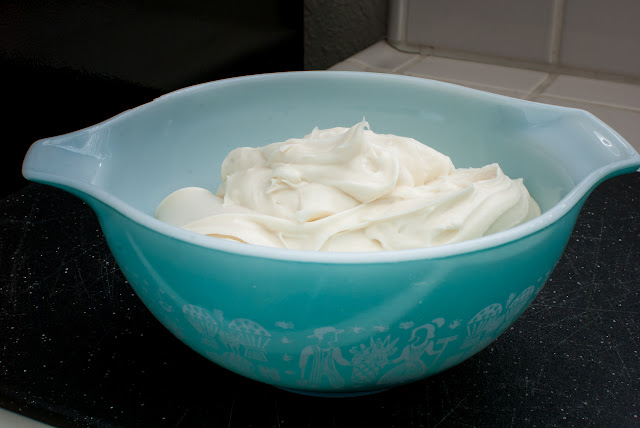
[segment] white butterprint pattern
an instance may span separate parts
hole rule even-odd
[[[407,330],[413,328],[415,325],[413,321],[408,321],[410,322],[402,322],[399,324],[399,328],[405,330]]]
[[[191,304],[185,304],[182,309],[188,321],[202,336],[202,342],[214,348],[218,348],[218,345],[215,339],[216,334],[218,330],[218,324],[211,313],[205,309]]]
[[[267,358],[265,349],[271,338],[271,334],[265,329],[254,321],[246,319],[234,319],[227,327],[235,339],[235,343],[243,346],[245,350],[244,355],[247,358],[260,361],[266,361]]]
[[[438,327],[442,327],[445,323],[445,322],[444,318],[437,318],[431,321],[431,322],[437,326]]]
[[[278,321],[273,324],[277,327],[284,329],[292,329],[295,327],[293,323],[289,322],[282,321]]]
[[[534,286],[530,286],[517,296],[513,292],[509,297],[506,308],[506,322],[510,323],[515,320],[518,316],[525,308],[536,291]]]
[[[479,312],[468,322],[467,327],[468,335],[461,346],[461,349],[472,347],[484,346],[486,342],[490,342],[494,339],[493,334],[497,328],[501,325],[503,320],[502,313],[502,305],[498,303],[494,303],[484,308]]]
[[[389,362],[389,358],[398,350],[395,346],[399,339],[392,340],[388,335],[384,340],[371,338],[368,347],[361,343],[359,347],[352,348],[349,352],[353,355],[351,363],[353,367],[352,375],[351,379],[354,384],[367,384],[374,381],[378,378],[381,371]]]
[[[465,359],[469,355],[479,351],[496,339],[499,333],[514,321],[518,316],[527,306],[539,290],[544,285],[544,278],[538,279],[538,286],[531,286],[527,288],[519,294],[511,293],[507,299],[504,315],[502,312],[502,305],[495,303],[488,306],[483,309],[471,319],[467,325],[468,335],[460,348],[466,350],[450,357],[443,364],[444,367],[450,367]],[[548,271],[546,278],[550,273]]]
[[[228,330],[229,329],[221,323],[222,326],[218,334],[218,339],[221,344],[228,349],[233,352],[239,353],[241,344],[237,332]]]
[[[168,313],[172,313],[174,309],[170,304],[163,300],[159,300],[158,302],[161,307]]]
[[[273,381],[280,381],[281,379],[280,375],[277,369],[268,367],[258,366],[259,373],[265,378],[270,380]]]
[[[337,370],[336,363],[343,366],[347,366],[351,364],[342,355],[340,347],[336,346],[339,334],[344,332],[331,326],[314,329],[314,334],[308,337],[317,339],[319,343],[308,346],[301,351],[299,365],[301,372],[301,379],[297,382],[301,385],[312,387],[318,387],[327,381],[333,389],[339,389],[345,386],[345,381]],[[310,364],[311,368],[307,368]]]
[[[382,322],[348,327],[326,326],[313,329],[314,333],[302,338],[296,337],[296,341],[308,341],[298,356],[293,353],[298,346],[290,338],[294,333],[294,323],[287,321],[276,321],[271,324],[279,329],[274,337],[258,323],[249,319],[238,318],[226,323],[221,310],[208,311],[195,305],[183,305],[183,311],[192,326],[211,344],[218,342],[225,352],[209,350],[206,354],[224,366],[245,375],[258,376],[268,381],[280,382],[286,379],[306,388],[331,388],[339,390],[345,387],[347,378],[354,385],[366,385],[377,384],[381,387],[419,379],[427,374],[434,367],[442,368],[454,365],[486,346],[524,310],[542,284],[527,288],[518,294],[512,292],[504,303],[494,303],[486,306],[466,322],[461,319],[446,320],[440,317],[416,327],[414,321],[406,319],[391,326]],[[283,366],[277,368],[262,364],[268,361],[268,346],[273,339],[273,347],[278,349],[278,360]],[[398,337],[394,337],[386,332],[395,329],[408,332]],[[454,356],[449,352],[457,341],[459,349]]]
[[[382,385],[408,381],[417,379],[425,374],[427,369],[436,362],[444,351],[448,343],[457,339],[457,335],[437,340],[434,340],[436,328],[441,327],[444,323],[444,319],[439,318],[430,323],[422,325],[414,329],[409,340],[409,344],[405,346],[400,356],[393,360],[392,363],[396,364],[400,363],[379,379],[378,384]],[[423,359],[424,354],[435,357],[429,361],[429,366],[425,363]]]
[[[216,359],[219,360],[221,364],[228,368],[241,374],[250,376],[255,374],[255,368],[253,364],[248,360],[244,358],[236,353],[232,352],[226,352],[220,355],[215,354],[211,355]]]
[[[462,320],[461,319],[457,319],[450,323],[448,327],[451,329],[456,329],[462,322]]]

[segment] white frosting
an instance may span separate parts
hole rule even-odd
[[[350,128],[314,129],[309,135],[257,148],[244,147],[233,150],[223,162],[221,170],[222,184],[215,195],[206,189],[191,187],[178,190],[161,202],[156,213],[158,219],[197,233],[258,245],[295,249],[329,251],[371,251],[419,248],[464,241],[505,230],[540,215],[540,210],[520,179],[513,180],[506,176],[497,164],[476,168],[455,169],[448,157],[411,138],[374,134],[365,120]]]

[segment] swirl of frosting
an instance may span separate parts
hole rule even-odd
[[[464,241],[508,229],[540,215],[540,209],[525,187],[522,179],[511,180],[496,163],[480,168],[454,168],[450,158],[411,138],[377,134],[369,129],[369,124],[364,120],[350,128],[314,129],[309,135],[257,148],[244,147],[233,150],[224,160],[221,170],[222,183],[215,195],[206,189],[190,187],[175,191],[161,202],[155,215],[158,219],[194,232],[251,244],[294,249],[328,251],[371,251],[419,248]]]

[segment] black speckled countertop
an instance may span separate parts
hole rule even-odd
[[[134,294],[114,262],[92,211],[81,201],[61,191],[34,183],[0,201],[0,406],[57,426],[252,427],[327,427],[380,426],[395,427],[566,426],[640,427],[640,172],[608,180],[594,191],[585,205],[563,257],[540,295],[510,329],[475,357],[439,375],[405,386],[365,397],[332,399],[300,396],[242,378],[211,363],[181,343],[156,321]]]

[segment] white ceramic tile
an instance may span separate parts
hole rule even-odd
[[[512,93],[516,92],[525,94],[530,92],[540,84],[547,77],[547,73],[542,72],[460,60],[439,57],[429,56],[412,65],[405,70],[404,74],[413,75],[451,82],[473,87],[492,88],[506,90]]]
[[[560,64],[581,68],[640,76],[640,0],[566,0],[560,58]]]
[[[640,112],[593,104],[548,96],[538,96],[533,101],[562,106],[582,109],[590,112],[614,129],[628,141],[633,146],[636,151],[640,152]]]
[[[640,85],[638,85],[572,76],[560,75],[545,90],[542,95],[548,95],[557,97],[561,97],[590,102],[640,110]]]
[[[402,52],[394,48],[384,41],[381,41],[354,55],[351,59],[357,60],[373,68],[386,71],[396,71],[412,61],[414,61],[420,56],[417,54],[413,54]]]
[[[347,59],[332,66],[327,70],[338,71],[369,71],[368,67],[363,64],[350,60],[352,59]]]
[[[549,56],[554,0],[517,1],[499,0],[408,0],[407,41],[419,45],[491,55],[523,60],[545,62]]]
[[[512,98],[525,99],[529,93],[522,91],[500,88],[484,86],[472,83],[449,82],[452,83],[459,84],[470,88],[501,95],[507,96]]]

